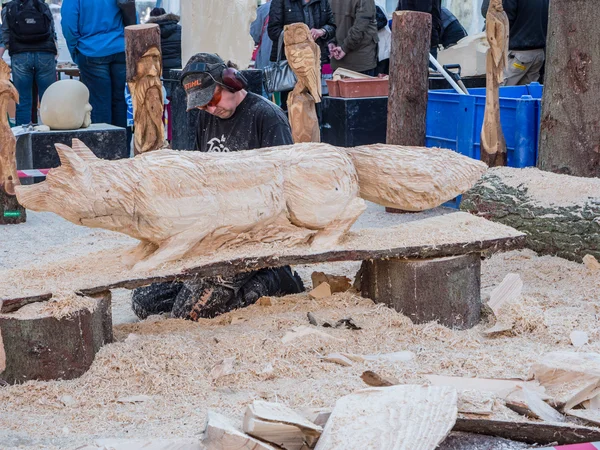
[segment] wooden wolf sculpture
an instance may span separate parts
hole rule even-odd
[[[344,149],[324,144],[309,143],[232,153],[213,153],[161,150],[122,160],[110,161],[98,159],[82,142],[73,139],[73,146],[56,145],[62,166],[50,171],[45,182],[16,188],[19,202],[27,208],[36,211],[51,211],[78,225],[103,228],[124,233],[142,241],[130,258],[136,269],[146,270],[187,255],[203,254],[234,243],[283,241],[286,245],[308,244],[322,248],[334,246],[365,209],[365,199],[387,206],[405,210],[417,211],[435,207],[469,189],[488,168],[485,164],[448,150],[384,145],[375,145]]]

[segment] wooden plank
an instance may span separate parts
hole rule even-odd
[[[447,387],[408,385],[366,389],[344,397],[338,400],[321,436],[315,450],[387,449],[406,449],[433,450],[449,433],[457,417],[457,394],[455,389]]]
[[[507,407],[520,414],[530,417],[543,420],[547,422],[564,422],[565,420],[564,416],[542,400],[540,396],[535,392],[525,387],[521,386],[507,397],[505,401]]]
[[[132,289],[157,282],[192,279],[197,277],[226,276],[241,272],[271,267],[341,261],[357,261],[373,259],[398,258],[414,259],[443,257],[483,252],[506,251],[524,247],[525,235],[509,227],[464,213],[458,212],[435,217],[417,220],[392,227],[365,229],[349,233],[346,239],[332,250],[322,251],[307,246],[291,248],[279,247],[275,252],[272,244],[254,244],[211,255],[188,259],[179,263],[172,263],[151,272],[132,271],[122,259],[131,248],[100,252],[81,257],[61,261],[28,270],[27,286],[13,281],[22,277],[22,269],[0,271],[0,300],[20,299],[26,301],[51,295],[51,291],[68,289],[88,295],[118,288]],[[93,278],[88,273],[95,273]],[[99,271],[99,267],[107,269]]]
[[[424,376],[432,385],[443,386],[450,386],[455,388],[458,392],[472,390],[487,392],[492,392],[503,398],[507,397],[510,393],[523,386],[538,393],[542,399],[548,399],[548,397],[543,395],[543,388],[540,388],[539,383],[514,379],[491,379],[479,378],[461,377],[443,376],[430,374]]]
[[[459,431],[490,435],[512,440],[524,442],[531,444],[539,444],[546,445],[555,442],[560,445],[598,441],[600,440],[600,429],[598,428],[579,426],[572,424],[554,424],[535,422],[522,422],[494,420],[479,418],[458,417],[454,426],[453,431]]]
[[[241,432],[234,427],[226,417],[213,411],[208,411],[206,426],[202,443],[207,449],[233,450],[276,450],[272,446],[251,437]]]

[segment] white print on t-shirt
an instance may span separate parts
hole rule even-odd
[[[209,146],[207,151],[210,152],[230,152],[229,148],[225,146],[225,143],[226,139],[224,135],[223,134],[221,138],[216,137],[212,139],[207,142],[208,146]]]

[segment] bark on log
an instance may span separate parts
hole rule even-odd
[[[598,3],[594,0],[551,0],[550,7],[545,82],[542,111],[538,167],[543,170],[583,177],[600,177],[600,103],[597,97],[600,87],[600,40],[597,33],[599,16]]]
[[[9,314],[0,315],[0,322],[6,355],[6,369],[0,373],[0,378],[11,384],[34,380],[72,379],[80,376],[88,370],[92,363],[96,354],[103,345],[112,342],[112,326],[111,295],[108,291],[91,297],[95,304],[93,311],[83,308],[66,317],[59,319],[51,316],[26,318],[13,317]]]
[[[428,98],[428,57],[430,49],[430,44],[432,21],[430,14],[408,11],[394,12],[392,28],[392,40],[390,60],[390,86],[388,103],[387,144],[414,146],[425,146],[426,114]]]
[[[26,221],[26,213],[24,208],[19,204],[15,195],[15,186],[20,184],[16,169],[16,140],[10,128],[8,121],[7,110],[9,101],[13,100],[18,103],[19,96],[17,91],[10,81],[10,69],[5,62],[0,61],[0,225],[21,223]]]
[[[145,24],[125,27],[126,61],[126,77],[132,97],[134,116],[134,150],[136,154],[159,149],[164,146],[164,128],[162,120],[164,106],[163,99],[162,84],[160,78],[162,71],[161,42],[160,29],[157,24]]]
[[[359,273],[361,294],[378,303],[384,303],[410,318],[415,323],[423,323],[437,321],[450,328],[463,329],[471,328],[479,323],[481,314],[480,279],[480,254],[470,254],[461,256],[424,260],[407,260],[393,259],[364,261]]]
[[[549,173],[534,169],[494,168],[488,171],[476,186],[463,195],[461,209],[517,229],[527,234],[527,247],[541,254],[556,255],[574,261],[581,262],[583,257],[588,253],[600,260],[600,224],[597,219],[600,215],[600,180],[574,177]]]

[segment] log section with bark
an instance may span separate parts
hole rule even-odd
[[[538,167],[543,170],[583,177],[600,177],[600,102],[597,97],[600,90],[600,39],[598,39],[598,24],[600,13],[597,0],[551,0],[550,5],[546,65],[538,163]]]
[[[20,184],[16,169],[16,140],[8,122],[7,110],[10,99],[18,103],[19,97],[18,92],[10,81],[10,68],[5,62],[0,60],[0,225],[5,224],[14,224],[21,223],[26,221],[26,213],[24,208],[19,204],[15,195],[15,186]]]
[[[495,168],[488,171],[480,181],[462,197],[461,209],[515,228],[527,234],[527,246],[538,253],[554,255],[578,262],[588,253],[600,259],[600,224],[598,220],[600,213],[600,180],[575,177],[550,173],[534,169]]]
[[[134,123],[134,150],[136,154],[142,153],[163,148],[164,144],[164,126],[162,121],[164,105],[161,77],[162,71],[161,42],[160,27],[156,24],[131,25],[125,28],[126,58],[127,73],[126,77],[133,103]]]

